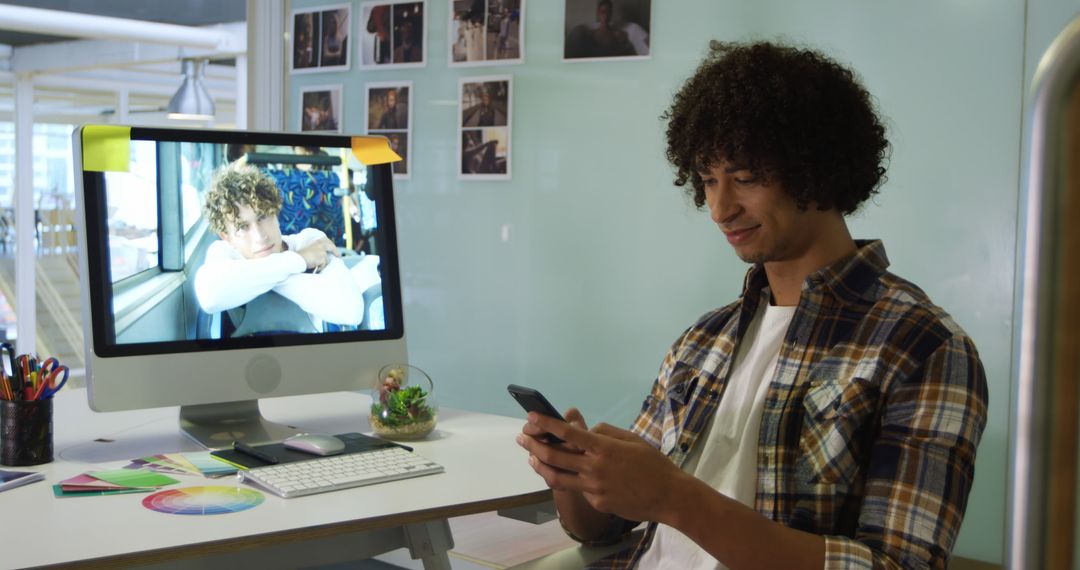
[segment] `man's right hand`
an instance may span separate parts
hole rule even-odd
[[[323,269],[329,262],[331,257],[341,257],[337,247],[327,238],[323,237],[296,251],[304,258],[308,270],[317,273]]]
[[[559,517],[565,529],[581,540],[593,540],[607,534],[611,520],[609,516],[598,511],[590,505],[582,493],[572,490],[552,489]],[[545,445],[549,445],[546,437],[549,433],[530,422],[523,427],[523,435]],[[563,414],[568,423],[584,431],[589,430],[581,412],[575,408],[570,408]],[[585,452],[580,448],[568,442],[554,445],[562,450],[580,454]],[[520,435],[518,444],[523,443]]]

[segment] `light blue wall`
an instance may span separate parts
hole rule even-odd
[[[521,415],[504,390],[510,382],[540,387],[558,407],[579,406],[589,420],[625,425],[632,419],[670,342],[700,314],[737,297],[745,269],[704,213],[697,212],[671,183],[659,116],[705,51],[709,39],[781,38],[819,48],[859,70],[887,120],[894,149],[888,179],[880,195],[850,222],[855,236],[884,238],[895,272],[919,284],[975,338],[990,381],[991,416],[978,457],[976,481],[956,554],[999,563],[1002,558],[1012,343],[1026,10],[1041,14],[1040,25],[1052,34],[1063,25],[1061,1],[1041,0],[1037,9],[1019,0],[988,2],[933,1],[655,0],[651,60],[564,64],[561,60],[563,1],[527,0],[526,64],[464,69],[447,67],[447,0],[428,0],[428,65],[424,69],[359,71],[291,76],[290,127],[297,128],[297,93],[302,86],[343,83],[346,132],[363,132],[364,81],[413,80],[413,178],[396,184],[410,360],[433,374],[443,405]],[[507,73],[514,75],[512,182],[463,182],[456,180],[456,102],[459,77]],[[337,3],[295,0],[294,8]],[[359,18],[359,1],[352,3],[354,19]]]

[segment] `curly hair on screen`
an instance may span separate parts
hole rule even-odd
[[[869,93],[851,71],[818,52],[766,42],[730,43],[711,41],[709,55],[687,81],[662,116],[667,122],[667,158],[676,170],[675,184],[685,189],[698,208],[706,203],[700,172],[722,160],[750,170],[770,182],[778,182],[803,211],[813,204],[822,210],[837,209],[846,215],[852,213],[884,183],[890,148],[882,122],[877,115]]]
[[[258,216],[276,216],[281,210],[283,201],[281,194],[272,178],[254,166],[234,163],[219,169],[214,175],[210,191],[206,194],[204,210],[211,229],[216,232],[224,232],[228,223],[238,218],[240,205],[248,205]]]

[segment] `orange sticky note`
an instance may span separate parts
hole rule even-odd
[[[389,140],[384,137],[378,136],[355,136],[351,138],[352,152],[360,162],[369,166],[399,161],[403,159],[390,148]]]

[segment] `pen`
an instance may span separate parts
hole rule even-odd
[[[256,449],[255,448],[240,441],[233,441],[233,449],[238,452],[247,455],[257,458],[268,464],[277,464],[279,460],[274,456]]]

